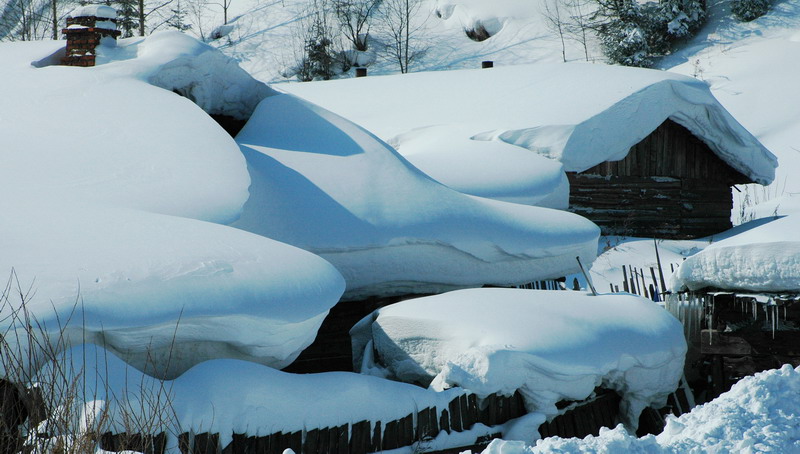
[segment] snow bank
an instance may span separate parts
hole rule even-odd
[[[141,374],[98,346],[87,345],[67,351],[56,363],[78,384],[78,399],[72,412],[80,413],[85,401],[101,401],[109,411],[110,417],[101,423],[108,424],[102,429],[119,433],[128,429],[122,416],[126,411],[144,418],[149,415],[143,412],[140,401],[146,410],[159,396],[164,407],[168,401],[172,411],[161,411],[162,419],[151,429],[155,434],[164,429],[169,436],[168,450],[178,453],[175,429],[196,433],[219,433],[222,448],[230,442],[233,433],[245,433],[250,436],[265,436],[281,431],[290,432],[340,426],[365,420],[387,422],[400,419],[427,407],[447,408],[448,403],[465,391],[459,390],[435,392],[412,385],[346,372],[294,375],[252,363],[234,360],[214,360],[197,365],[175,380],[163,382]],[[45,368],[33,381],[49,379],[49,368]],[[175,421],[169,421],[164,415],[175,414]],[[157,427],[172,422],[176,427]],[[43,385],[42,390],[48,393],[49,389]]]
[[[800,230],[800,216],[790,215],[758,226],[739,234],[711,244],[702,251],[686,260],[673,276],[671,284],[674,290],[688,289],[693,290],[709,287],[724,289],[772,292],[793,291],[800,291],[800,241],[796,235]]]
[[[520,442],[493,441],[482,453],[487,454],[603,453],[626,452],[660,454],[727,452],[751,453],[756,452],[800,452],[800,403],[797,398],[800,388],[800,368],[795,369],[785,364],[781,369],[764,372],[743,379],[718,398],[678,418],[669,415],[665,431],[657,436],[650,435],[639,439],[628,434],[621,426],[612,430],[602,429],[598,437],[589,436],[581,440],[576,438],[566,439],[554,437],[538,441],[535,447],[526,446]]]
[[[364,360],[367,369],[376,367],[403,381],[416,382],[437,389],[459,386],[483,396],[495,393],[510,395],[517,389],[523,394],[529,412],[539,412],[551,417],[559,413],[555,405],[560,400],[584,400],[600,385],[615,390],[622,396],[621,415],[629,427],[636,427],[641,410],[651,404],[660,406],[670,392],[674,391],[682,374],[686,345],[680,323],[660,307],[646,299],[626,294],[591,295],[568,291],[538,291],[511,289],[471,289],[405,301],[379,309],[351,330],[356,365]],[[380,363],[374,366],[369,364],[373,348]]]
[[[576,255],[588,263],[593,260],[599,231],[595,225],[581,217],[565,212],[511,204],[467,196],[436,183],[412,166],[385,144],[358,126],[321,108],[288,95],[265,98],[236,139],[247,159],[253,182],[242,216],[234,226],[315,252],[333,263],[347,280],[347,297],[411,293],[439,292],[452,288],[495,284],[506,285],[560,276],[577,269]]]
[[[420,128],[444,123],[466,125],[473,140],[499,141],[518,146],[560,161],[566,171],[583,171],[603,161],[624,159],[630,149],[668,118],[681,124],[703,141],[724,161],[756,182],[769,183],[774,177],[777,159],[720,105],[703,82],[668,72],[592,64],[549,64],[498,67],[488,70],[471,70],[423,73],[285,85],[281,88],[311,101],[359,124],[403,150],[400,134]],[[465,136],[453,135],[454,140],[465,140]],[[489,158],[477,165],[488,167]]]

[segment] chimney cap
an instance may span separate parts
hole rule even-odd
[[[104,5],[87,5],[74,9],[68,16],[69,18],[84,17],[94,17],[104,19],[117,19],[117,10],[111,7]]]

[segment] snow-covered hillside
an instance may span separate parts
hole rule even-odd
[[[513,65],[523,63],[563,61],[562,48],[558,33],[550,29],[545,15],[547,3],[552,8],[554,2],[546,0],[523,1],[505,0],[487,2],[470,0],[411,0],[411,48],[420,54],[410,68],[414,71],[447,70],[480,67],[482,60],[492,60],[501,65]],[[306,38],[314,17],[314,3],[307,0],[272,0],[264,2],[242,0],[231,2],[229,24],[215,30],[225,36],[210,42],[228,54],[241,60],[243,67],[260,80],[272,82],[296,78],[290,70],[302,60]],[[397,61],[384,50],[393,44],[390,31],[385,22],[375,18],[369,30],[370,49],[361,58],[369,62],[369,74],[388,74],[400,71]],[[586,50],[582,43],[573,37],[564,40],[567,61],[597,60],[601,57],[594,38],[589,36]],[[208,38],[215,35],[212,29],[222,23],[221,11],[211,9],[193,31]],[[479,43],[468,37],[466,32],[481,29],[492,36]],[[335,27],[333,17],[326,17],[330,27]],[[583,15],[591,11],[591,5],[584,5]],[[564,16],[575,12],[561,11]]]

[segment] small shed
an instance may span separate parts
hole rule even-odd
[[[680,239],[708,236],[732,228],[731,215],[733,204],[731,187],[738,184],[755,183],[753,179],[744,175],[721,159],[702,141],[681,125],[668,119],[643,140],[632,147],[623,160],[605,161],[581,172],[567,172],[570,184],[570,200],[569,210],[587,217],[600,226],[604,234]]]

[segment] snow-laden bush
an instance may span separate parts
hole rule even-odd
[[[731,13],[740,21],[748,22],[753,20],[766,14],[769,9],[769,0],[732,0],[731,5]]]
[[[705,3],[701,0],[663,0],[640,3],[634,0],[595,0],[599,7],[594,18],[599,25],[595,28],[599,36],[604,53],[610,62],[630,66],[649,66],[654,58],[669,54],[673,41],[692,36],[706,19]]]
[[[611,62],[627,66],[645,67],[650,66],[651,62],[648,56],[649,52],[649,48],[644,31],[636,25],[621,22],[609,24],[601,36],[601,45],[604,53]]]
[[[676,38],[682,38],[692,36],[705,21],[706,15],[705,2],[700,0],[661,0],[660,4],[662,17],[666,25],[666,33],[670,36]]]

